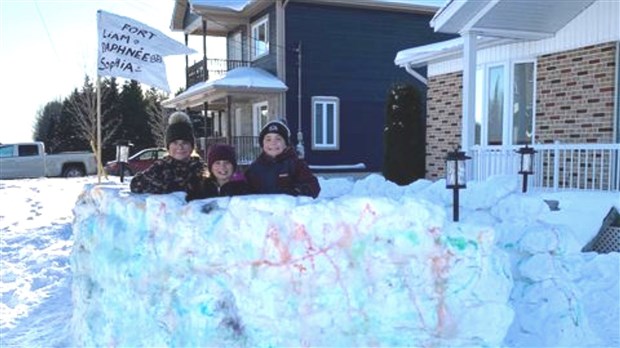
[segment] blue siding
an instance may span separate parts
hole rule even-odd
[[[425,87],[402,69],[394,65],[393,60],[399,50],[448,39],[454,36],[434,33],[428,24],[432,15],[424,15],[289,2],[286,8],[286,26],[287,59],[286,82],[289,88],[287,95],[287,111],[288,121],[295,139],[297,131],[297,59],[293,49],[302,41],[302,125],[307,160],[310,164],[331,165],[364,162],[370,171],[381,171],[383,160],[383,132],[386,110],[387,92],[394,82],[411,82],[425,91]],[[312,96],[334,96],[340,98],[340,151],[311,151],[311,100]]]

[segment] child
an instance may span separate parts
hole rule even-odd
[[[205,169],[205,163],[198,157],[191,157],[195,143],[193,129],[189,116],[183,112],[174,112],[169,119],[169,124],[165,136],[168,153],[164,158],[156,160],[148,169],[136,174],[131,181],[130,186],[131,192],[138,193],[146,193],[163,194],[178,191],[183,191],[187,193],[186,200],[196,199],[199,192],[199,188]]]
[[[213,144],[209,149],[207,157],[207,161],[208,169],[210,174],[208,178],[204,180],[202,190],[198,197],[203,198],[225,196],[245,195],[251,193],[250,188],[245,180],[231,180],[237,168],[237,164],[235,151],[232,146],[223,144]]]
[[[318,180],[311,172],[305,161],[298,158],[296,152],[289,144],[290,130],[283,122],[276,120],[268,123],[264,126],[259,135],[259,141],[262,151],[258,157],[249,167],[245,175],[252,190],[257,193],[282,193],[296,196],[301,195],[316,198],[320,191]]]

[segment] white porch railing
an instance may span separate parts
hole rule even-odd
[[[556,144],[537,144],[532,147],[537,151],[534,160],[534,174],[528,177],[528,186],[555,190],[566,189],[620,191],[620,144]],[[523,146],[474,146],[470,153],[472,159],[470,163],[471,167],[473,180],[484,180],[489,177],[495,175],[517,174],[520,166],[520,155],[515,151]]]

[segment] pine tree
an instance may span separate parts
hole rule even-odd
[[[37,116],[33,128],[33,139],[36,141],[41,141],[45,143],[47,152],[52,153],[56,152],[54,135],[57,131],[58,125],[62,110],[62,103],[59,99],[48,103],[37,112]]]
[[[412,84],[395,84],[389,91],[386,114],[386,121],[384,131],[384,163],[383,174],[385,178],[399,185],[407,185],[419,178],[424,178],[425,174],[425,123],[420,93]]]
[[[110,137],[102,142],[102,157],[104,163],[110,160],[114,160],[116,157],[116,146],[118,139],[121,139],[120,128],[121,121],[120,104],[120,96],[118,84],[116,78],[113,77],[104,79],[101,84],[102,94],[101,98],[102,122],[102,133]]]
[[[68,151],[83,151],[91,149],[87,141],[82,138],[79,134],[76,125],[78,116],[74,112],[71,106],[79,97],[79,93],[77,89],[74,89],[70,96],[64,99],[60,119],[54,139],[52,146],[57,146],[59,152]]]
[[[120,115],[121,113],[120,139],[127,140],[134,144],[135,149],[142,149],[155,146],[156,145],[148,123],[148,115],[146,111],[146,104],[141,86],[138,82],[132,80],[125,83],[120,94]]]

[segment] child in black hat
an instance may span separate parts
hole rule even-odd
[[[232,177],[237,168],[237,161],[234,147],[226,144],[214,144],[209,147],[207,157],[207,161],[209,176],[204,180],[202,189],[197,198],[205,198],[223,196],[228,196],[245,195],[251,193],[250,188],[245,180],[233,180]]]
[[[169,124],[166,131],[165,138],[168,154],[164,157],[155,161],[149,168],[136,174],[131,181],[130,186],[131,192],[138,193],[145,193],[164,194],[179,191],[187,192],[186,200],[196,199],[200,191],[200,186],[206,167],[204,162],[198,157],[191,156],[193,152],[195,144],[193,129],[189,116],[185,113],[180,111],[172,114],[169,118]]]
[[[258,157],[248,168],[245,175],[252,190],[256,193],[281,193],[296,196],[309,196],[315,198],[319,195],[320,187],[318,180],[313,174],[304,160],[299,159],[294,149],[289,145],[290,131],[286,124],[279,120],[273,120],[264,126],[259,135],[259,143],[263,151]]]

